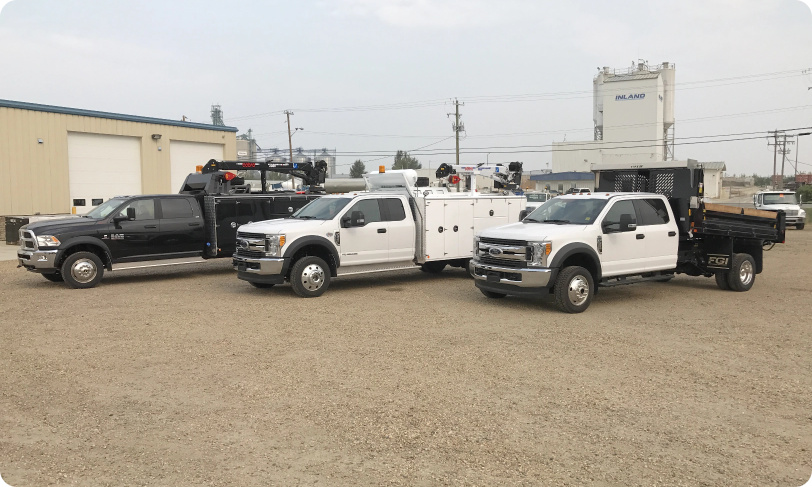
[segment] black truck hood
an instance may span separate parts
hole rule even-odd
[[[80,232],[84,230],[91,232],[96,229],[98,225],[102,220],[80,217],[72,217],[62,219],[46,220],[30,223],[22,227],[23,230],[29,230],[33,231],[35,235],[52,235],[57,236],[69,232]]]

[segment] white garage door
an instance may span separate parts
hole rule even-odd
[[[141,138],[131,137],[70,132],[68,136],[69,179],[71,206],[76,208],[76,214],[84,214],[94,207],[113,196],[142,194],[141,175]]]
[[[173,140],[170,143],[171,180],[171,192],[178,192],[181,188],[185,179],[190,173],[195,172],[196,166],[200,165],[204,165],[211,159],[222,160],[224,155],[224,146],[219,144],[179,141]]]

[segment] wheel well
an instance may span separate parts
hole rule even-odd
[[[98,246],[86,243],[82,243],[73,246],[65,250],[62,254],[58,262],[55,264],[57,268],[61,268],[62,264],[67,257],[75,253],[84,251],[93,253],[101,259],[103,265],[109,270],[111,267],[111,263],[104,249]]]
[[[579,266],[588,270],[592,276],[593,280],[598,281],[600,278],[600,271],[599,267],[592,257],[585,253],[576,253],[566,257],[562,263],[561,268],[562,269],[569,266]]]
[[[763,264],[763,248],[758,243],[754,244],[750,242],[735,240],[733,246],[733,253],[745,253],[751,255],[755,262],[756,270],[757,274],[762,272]]]
[[[330,268],[331,273],[331,277],[335,277],[337,274],[337,264],[333,255],[328,249],[320,245],[306,245],[296,251],[291,259],[286,278],[290,279],[290,272],[293,266],[293,264],[301,258],[307,256],[315,256],[324,260]]]

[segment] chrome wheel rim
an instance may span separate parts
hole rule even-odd
[[[583,305],[587,300],[589,293],[589,285],[585,277],[577,274],[570,282],[568,288],[568,297],[571,303],[576,306]]]
[[[740,282],[744,285],[748,285],[752,281],[754,274],[752,263],[748,261],[744,261],[741,265],[739,270],[739,274]]]
[[[92,281],[97,276],[97,271],[95,263],[89,259],[79,259],[71,266],[71,276],[76,281],[84,284]]]
[[[304,287],[310,291],[316,291],[324,285],[325,279],[325,273],[321,266],[314,264],[310,264],[304,268],[301,274],[301,282]]]

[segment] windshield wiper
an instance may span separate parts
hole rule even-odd
[[[302,215],[300,216],[296,216],[292,218],[305,219],[316,219],[316,217],[308,215]]]
[[[568,220],[556,219],[546,219],[541,221],[543,223],[558,223],[567,224],[572,223]]]
[[[528,218],[526,218],[521,221],[528,222],[541,222],[540,220]]]

